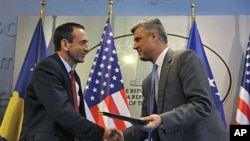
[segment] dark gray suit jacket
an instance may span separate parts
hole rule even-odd
[[[169,49],[165,57],[161,71],[159,83],[157,105],[157,114],[160,114],[164,129],[158,129],[154,130],[154,141],[229,141],[229,135],[217,112],[210,93],[210,87],[206,70],[202,62],[194,52],[190,50],[174,51]],[[143,82],[142,88],[144,97],[142,107],[141,116],[147,116],[149,112],[149,103],[151,81],[151,73]],[[122,132],[124,133],[125,141],[129,141],[133,140],[138,141],[142,141],[147,138],[147,133],[133,126]]]
[[[63,63],[57,54],[53,54],[42,61],[36,66],[33,72],[31,80],[28,86],[27,91],[25,97],[24,119],[21,134],[20,140],[25,141],[73,141],[74,135],[82,141],[100,141],[102,138],[104,132],[103,128],[93,123],[86,119],[82,91],[79,77],[75,72],[76,80],[78,83],[80,88],[79,92],[80,100],[79,113],[74,110],[73,104],[73,100],[69,75]]]

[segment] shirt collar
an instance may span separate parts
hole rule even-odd
[[[168,50],[168,47],[164,49],[158,57],[155,63],[158,67],[161,67],[163,63],[164,58]]]
[[[58,55],[62,61],[68,73],[73,69],[74,71],[74,68],[70,68],[72,67],[68,64],[70,63],[67,63],[58,53]]]

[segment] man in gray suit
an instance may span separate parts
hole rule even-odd
[[[135,125],[123,131],[124,141],[143,141],[148,137],[148,133],[151,133],[154,141],[229,141],[229,135],[222,121],[219,116],[211,97],[207,73],[203,64],[199,57],[191,50],[182,50],[174,51],[168,47],[167,34],[161,22],[158,18],[147,18],[137,23],[131,30],[134,37],[134,44],[133,48],[137,51],[139,56],[142,61],[149,61],[158,66],[156,83],[155,96],[150,98],[151,92],[151,74],[144,79],[142,86],[144,99],[142,105],[141,116],[143,120],[147,120],[149,124],[143,125]],[[153,114],[149,113],[151,101],[155,101]]]

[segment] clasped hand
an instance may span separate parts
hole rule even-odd
[[[106,128],[104,133],[103,140],[104,141],[124,141],[123,135],[121,131],[117,129],[113,128],[112,129],[108,129]]]

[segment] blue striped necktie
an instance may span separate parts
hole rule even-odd
[[[153,64],[153,67],[151,75],[151,87],[150,102],[150,108],[149,115],[150,115],[152,114],[154,110],[155,100],[155,79],[157,75],[157,65],[155,64]],[[148,141],[151,141],[152,136],[152,132],[149,132],[148,135]]]

